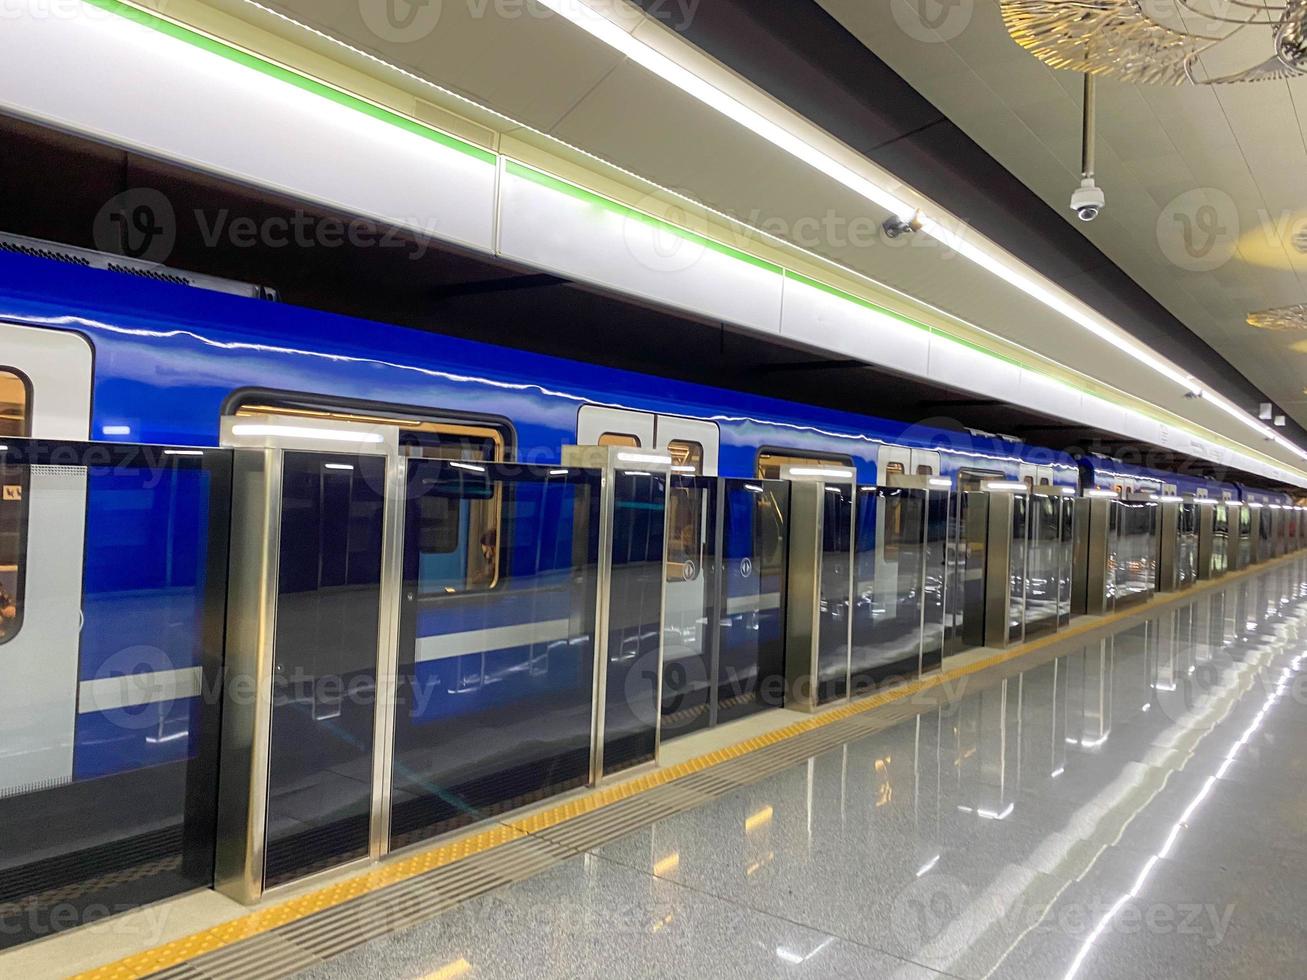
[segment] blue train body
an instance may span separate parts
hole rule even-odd
[[[595,405],[712,421],[720,431],[718,470],[723,477],[756,478],[759,449],[769,447],[851,458],[861,484],[878,482],[878,451],[887,444],[939,451],[941,476],[976,468],[1003,479],[1020,479],[1032,464],[1049,468],[1054,485],[1077,486],[1077,464],[1066,454],[1005,439],[917,426],[492,346],[390,325],[78,268],[12,254],[0,254],[0,318],[16,324],[81,333],[94,349],[92,438],[123,442],[207,447],[218,445],[221,418],[243,391],[266,391],[470,414],[501,421],[512,429],[512,457],[527,464],[559,463],[562,447],[576,441],[580,407]],[[81,680],[114,674],[114,656],[129,646],[157,646],[158,669],[182,669],[198,663],[200,642],[193,576],[204,574],[203,529],[195,516],[207,510],[207,488],[191,474],[178,474],[173,487],[144,496],[116,488],[113,475],[93,475],[89,486]],[[184,758],[193,741],[184,735],[199,699],[185,698],[159,706],[149,725],[127,726],[93,711],[78,716],[74,776],[86,778]],[[521,607],[507,594],[466,622],[436,607],[421,613],[419,637],[512,624],[540,611]],[[460,676],[438,678],[442,690],[466,681],[464,667],[442,661],[429,669]],[[131,595],[150,595],[149,615],[133,614]],[[150,538],[161,525],[178,528],[166,547]],[[501,658],[512,667],[532,651],[510,650]],[[728,595],[745,594],[758,585],[731,581]],[[535,541],[517,540],[504,545],[523,551]],[[731,508],[731,521],[745,520],[746,508]],[[435,701],[427,711],[461,710]],[[742,527],[727,539],[743,540]]]

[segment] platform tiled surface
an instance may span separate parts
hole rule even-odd
[[[973,680],[943,707],[814,758],[696,809],[674,816],[414,927],[366,944],[310,973],[311,977],[931,977],[1298,977],[1307,951],[1307,702],[1307,606],[1300,597],[1304,566],[1296,562],[1242,582],[1227,591],[1001,681]]]

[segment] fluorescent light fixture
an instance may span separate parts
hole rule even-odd
[[[992,481],[984,484],[984,489],[991,492],[1028,492],[1030,489],[1026,483],[1019,481]]]
[[[931,477],[928,482],[929,488],[938,489],[951,490],[953,486],[952,480],[948,478],[936,477]]]
[[[755,110],[657,50],[582,0],[539,0],[542,4],[659,77],[786,152],[903,220],[911,219],[918,210],[894,193],[839,161],[781,124]]]
[[[1119,494],[1115,491],[1105,489],[1093,488],[1085,491],[1085,497],[1100,498],[1108,498],[1115,499],[1119,498]]]
[[[329,470],[338,471],[345,471],[352,472],[355,468],[352,464],[334,463],[325,463],[324,468]]]
[[[764,494],[765,490],[762,486],[751,484],[745,484],[743,488],[747,491],[758,494]]]
[[[673,461],[670,456],[638,453],[619,452],[616,459],[622,463],[630,463],[671,467]]]
[[[204,455],[204,451],[197,449],[164,449],[164,456],[189,457],[199,457]]]
[[[263,423],[242,423],[231,426],[232,435],[256,437],[260,436],[337,442],[374,444],[383,442],[383,438],[379,433],[344,429],[333,429]]]
[[[103,435],[111,436],[126,435],[131,435],[131,429],[129,425],[114,424],[102,426],[101,431]]]
[[[1064,496],[1072,497],[1077,494],[1077,489],[1074,487],[1065,486],[1060,489]]]
[[[695,467],[690,465],[675,465],[671,467],[673,473],[693,475],[697,472]]]
[[[1263,506],[1263,504],[1259,502],[1250,502],[1245,505],[1252,509],[1261,509]]]
[[[448,464],[451,467],[471,472],[484,474],[487,471],[485,466],[458,461],[449,461]]]
[[[1164,495],[1154,498],[1157,503],[1183,503],[1184,501],[1183,497],[1172,495]]]
[[[1265,421],[1271,421],[1274,413],[1273,404],[1269,402],[1262,402],[1259,406],[1258,419]]]
[[[623,471],[624,475],[631,477],[652,477],[652,473],[645,471],[639,471],[632,470],[628,471]]]
[[[0,452],[7,452],[9,449],[9,445],[0,444]]]
[[[565,476],[570,474],[570,470],[565,468],[558,469],[549,470],[549,476]]]
[[[853,469],[832,467],[791,467],[786,471],[790,477],[821,479],[843,481],[852,481],[857,474]]]

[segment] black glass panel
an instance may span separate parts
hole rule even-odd
[[[1029,585],[1029,544],[1031,501],[1027,494],[1018,494],[1013,497],[1012,520],[1010,535],[1010,591],[1007,617],[1009,642],[1020,642],[1024,636],[1027,594]]]
[[[270,886],[368,854],[383,522],[385,462],[379,457],[291,452],[284,453],[273,703],[269,757],[266,866],[265,883]]]
[[[1059,591],[1059,626],[1068,625],[1071,619],[1072,593],[1074,585],[1074,576],[1073,567],[1074,563],[1076,504],[1073,498],[1064,497],[1062,504],[1061,537],[1063,555]]]
[[[854,610],[852,666],[855,691],[889,678],[915,678],[919,671],[925,564],[924,546],[926,494],[920,490],[862,488],[858,496],[855,605]]]
[[[783,706],[785,682],[785,588],[789,483],[782,481],[725,480],[724,484],[723,575],[724,602],[720,620],[720,653],[717,690],[719,723],[745,717],[764,709]]]
[[[984,645],[984,589],[988,510],[987,495],[981,491],[965,490],[955,495],[953,531],[950,535],[950,585],[948,602],[948,634],[945,653],[951,655]]]
[[[21,574],[4,589],[25,606],[22,617],[8,617],[0,670],[0,949],[212,884],[231,454],[215,450],[173,450],[125,445],[29,443],[10,437],[0,459],[8,501],[25,505],[11,532]]]
[[[393,783],[392,846],[399,847],[587,783],[589,776],[594,684],[594,620],[597,584],[599,477],[590,471],[477,464],[470,468],[432,458],[408,462],[408,493]],[[459,567],[482,565],[478,591],[422,589],[433,577],[432,543],[462,540],[473,553],[459,557]],[[499,529],[494,536],[466,532],[476,522]]]
[[[1062,530],[1062,499],[1041,494],[1030,497],[1030,538],[1026,584],[1026,638],[1031,639],[1054,630],[1058,624],[1063,564],[1064,560]]]
[[[825,488],[820,586],[817,655],[817,699],[820,704],[847,696],[849,688],[849,677],[852,604],[853,519],[857,487],[827,484]]]
[[[668,525],[668,563],[664,628],[664,650],[661,740],[665,741],[705,728],[713,722],[714,657],[716,610],[719,587],[717,552],[718,525],[716,504],[718,481],[714,478],[673,476],[669,494]]]
[[[925,536],[922,644],[922,671],[928,671],[941,665],[946,640],[947,590],[946,586],[949,567],[949,521],[953,506],[951,493],[931,492],[928,496],[925,511]]]
[[[655,759],[659,716],[659,657],[664,579],[663,551],[667,492],[666,476],[639,471],[615,471],[615,489],[608,633],[608,656],[605,707],[603,771],[610,774]]]
[[[1157,554],[1157,504],[1137,502],[1113,503],[1113,510],[1118,513],[1118,528],[1115,573],[1115,597],[1118,605],[1149,599],[1155,593]]]

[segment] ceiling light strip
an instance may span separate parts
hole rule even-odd
[[[841,163],[807,141],[749,107],[638,38],[584,0],[539,0],[542,4],[654,74],[881,207],[906,220],[918,211],[888,190]],[[1203,387],[1194,377],[1132,339],[1130,335],[1107,319],[1078,303],[1071,295],[1038,274],[989,241],[982,246],[927,215],[920,215],[922,230],[986,270],[1193,394],[1202,396],[1280,446],[1307,460],[1307,452],[1264,426],[1236,406]]]

